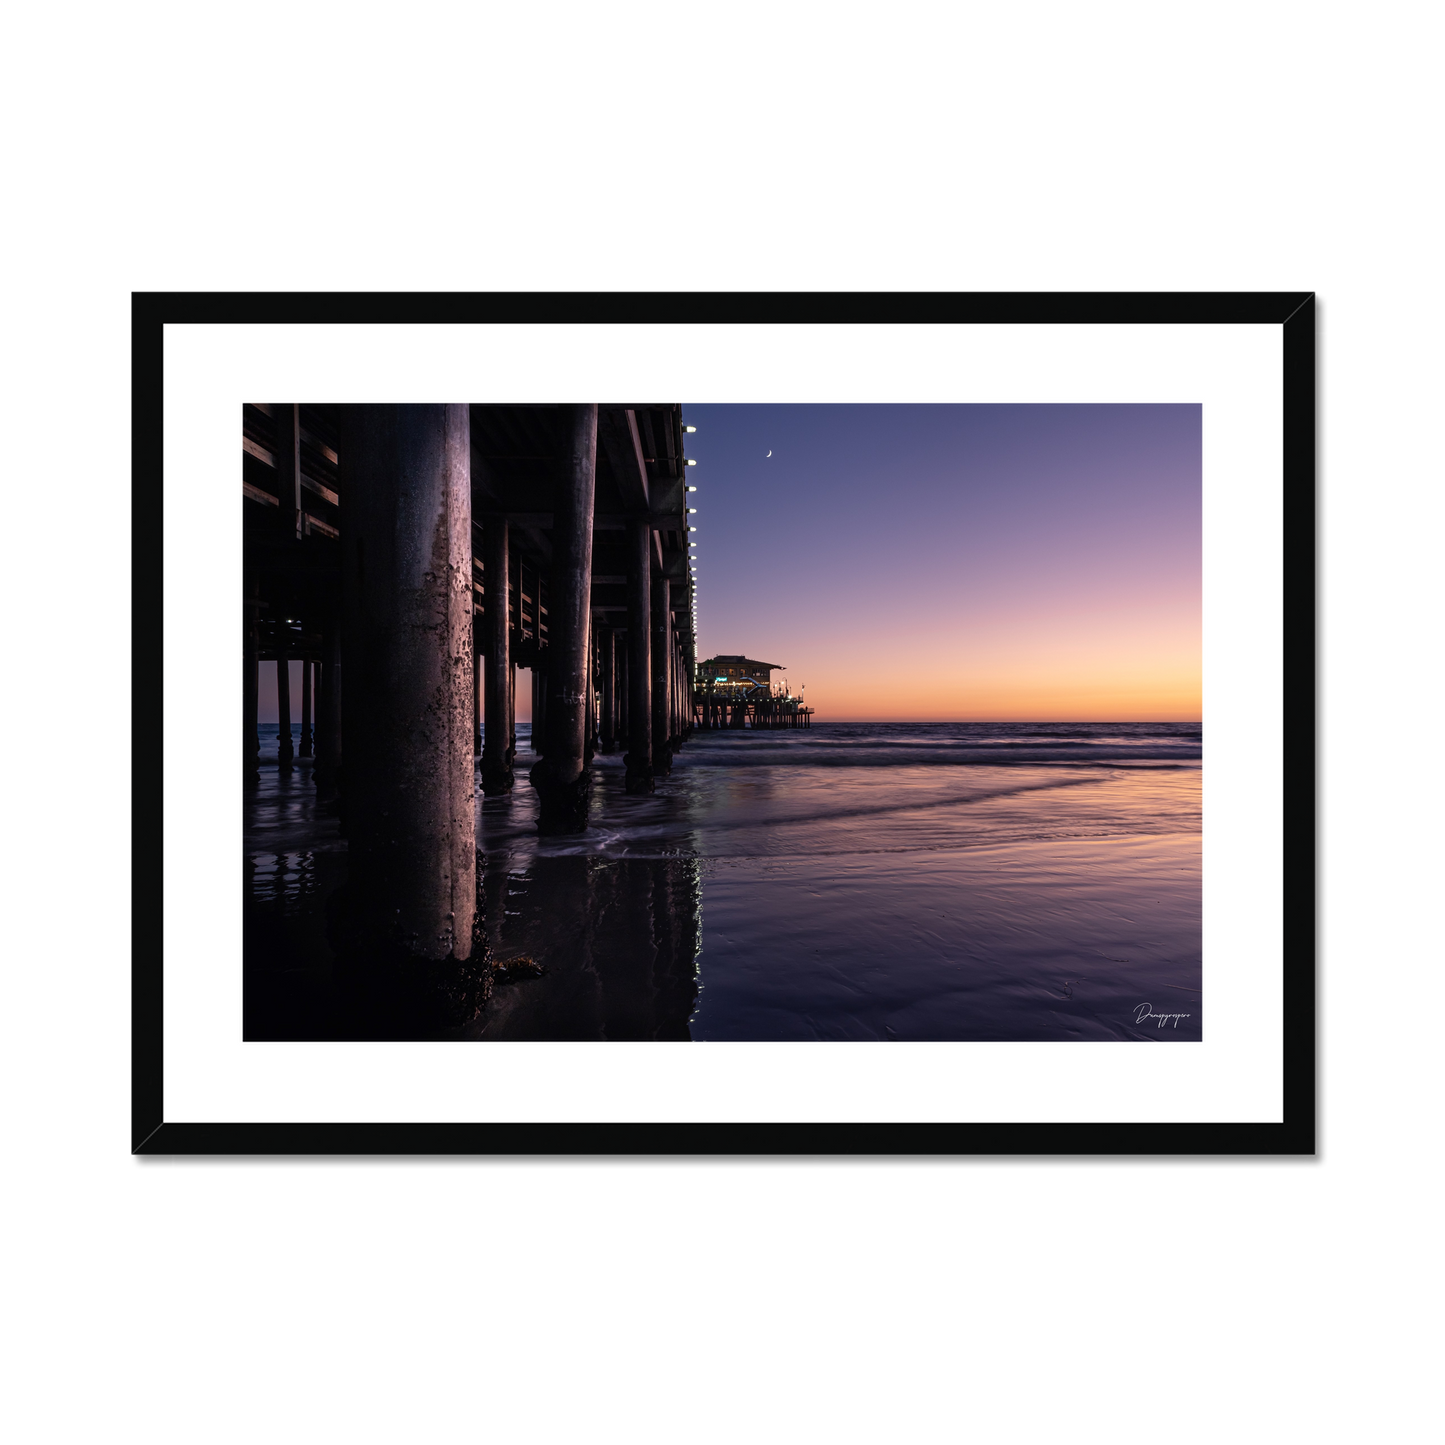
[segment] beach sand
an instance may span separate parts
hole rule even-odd
[[[682,749],[653,798],[622,794],[620,755],[594,760],[591,828],[577,839],[538,840],[523,736],[521,781],[511,797],[477,800],[487,936],[495,962],[531,957],[545,973],[498,984],[483,1016],[449,1036],[478,1040],[1082,1040],[1197,1041],[1202,1037],[1199,726],[892,725],[823,726],[810,733],[698,735]],[[344,1031],[324,928],[324,899],[345,876],[345,845],[332,818],[316,808],[304,769],[285,777],[268,767],[247,807],[246,1038],[327,1038]]]

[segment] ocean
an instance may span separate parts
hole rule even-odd
[[[546,969],[543,977],[499,985],[484,1014],[458,1036],[488,1039],[1187,1041],[1202,1039],[1200,724],[818,724],[808,731],[696,733],[650,798],[624,795],[620,753],[593,759],[592,828],[578,838],[538,839],[527,730],[519,728],[518,787],[508,798],[478,798],[478,849],[484,856],[488,939],[499,963],[525,954]],[[316,808],[305,768],[284,777],[268,766],[247,805],[246,1037],[331,1037],[324,898],[344,875],[344,845],[333,819]],[[274,758],[275,727],[263,729],[262,756]]]

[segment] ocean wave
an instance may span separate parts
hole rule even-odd
[[[1198,834],[1198,819],[1181,817],[1155,820],[1130,820],[1073,827],[998,829],[971,835],[936,835],[904,842],[884,844],[827,839],[803,841],[779,840],[766,830],[759,828],[755,846],[729,850],[703,838],[690,843],[673,837],[647,837],[629,833],[606,834],[585,840],[547,839],[539,842],[535,851],[542,857],[590,856],[610,860],[676,859],[697,861],[707,873],[711,865],[758,863],[778,866],[818,859],[894,855],[929,855],[1058,843],[1077,843],[1164,836],[1192,836]]]
[[[819,753],[803,750],[790,751],[757,749],[745,752],[741,750],[726,756],[709,754],[700,750],[691,753],[686,761],[693,767],[741,768],[763,766],[802,766],[832,768],[991,765],[1059,764],[1106,767],[1132,764],[1183,767],[1200,762],[1202,754],[1198,749],[1170,751],[1121,748],[1063,749],[1032,749],[1009,752],[979,749],[900,753],[882,749],[855,749],[843,754]]]
[[[839,807],[815,807],[797,813],[775,808],[766,819],[765,826],[774,828],[845,822],[850,820],[964,807],[1001,800],[1026,794],[1083,786],[1098,786],[1105,778],[1055,779],[1049,782],[985,790],[943,797],[901,798],[875,804],[856,804]],[[709,833],[734,830],[757,829],[763,825],[755,815],[731,818],[702,818],[697,825]]]

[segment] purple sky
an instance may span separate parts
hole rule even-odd
[[[1165,720],[1200,716],[1201,408],[1196,405],[767,405],[685,405],[698,511],[700,657],[730,651],[785,665],[791,685],[804,684],[820,719]]]
[[[820,720],[1173,720],[1200,716],[1201,408],[1196,405],[759,405],[685,405],[697,516],[701,658],[723,651],[784,664],[794,689],[803,684]],[[261,719],[276,720],[274,666],[261,666]],[[529,717],[529,688],[521,674],[517,718]],[[293,664],[292,708],[299,722],[299,664]]]

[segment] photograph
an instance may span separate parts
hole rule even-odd
[[[1202,963],[1202,406],[1198,403],[738,403],[688,397],[657,402],[247,403],[241,409],[245,1041],[455,1041],[1199,1043],[1205,1038]]]

